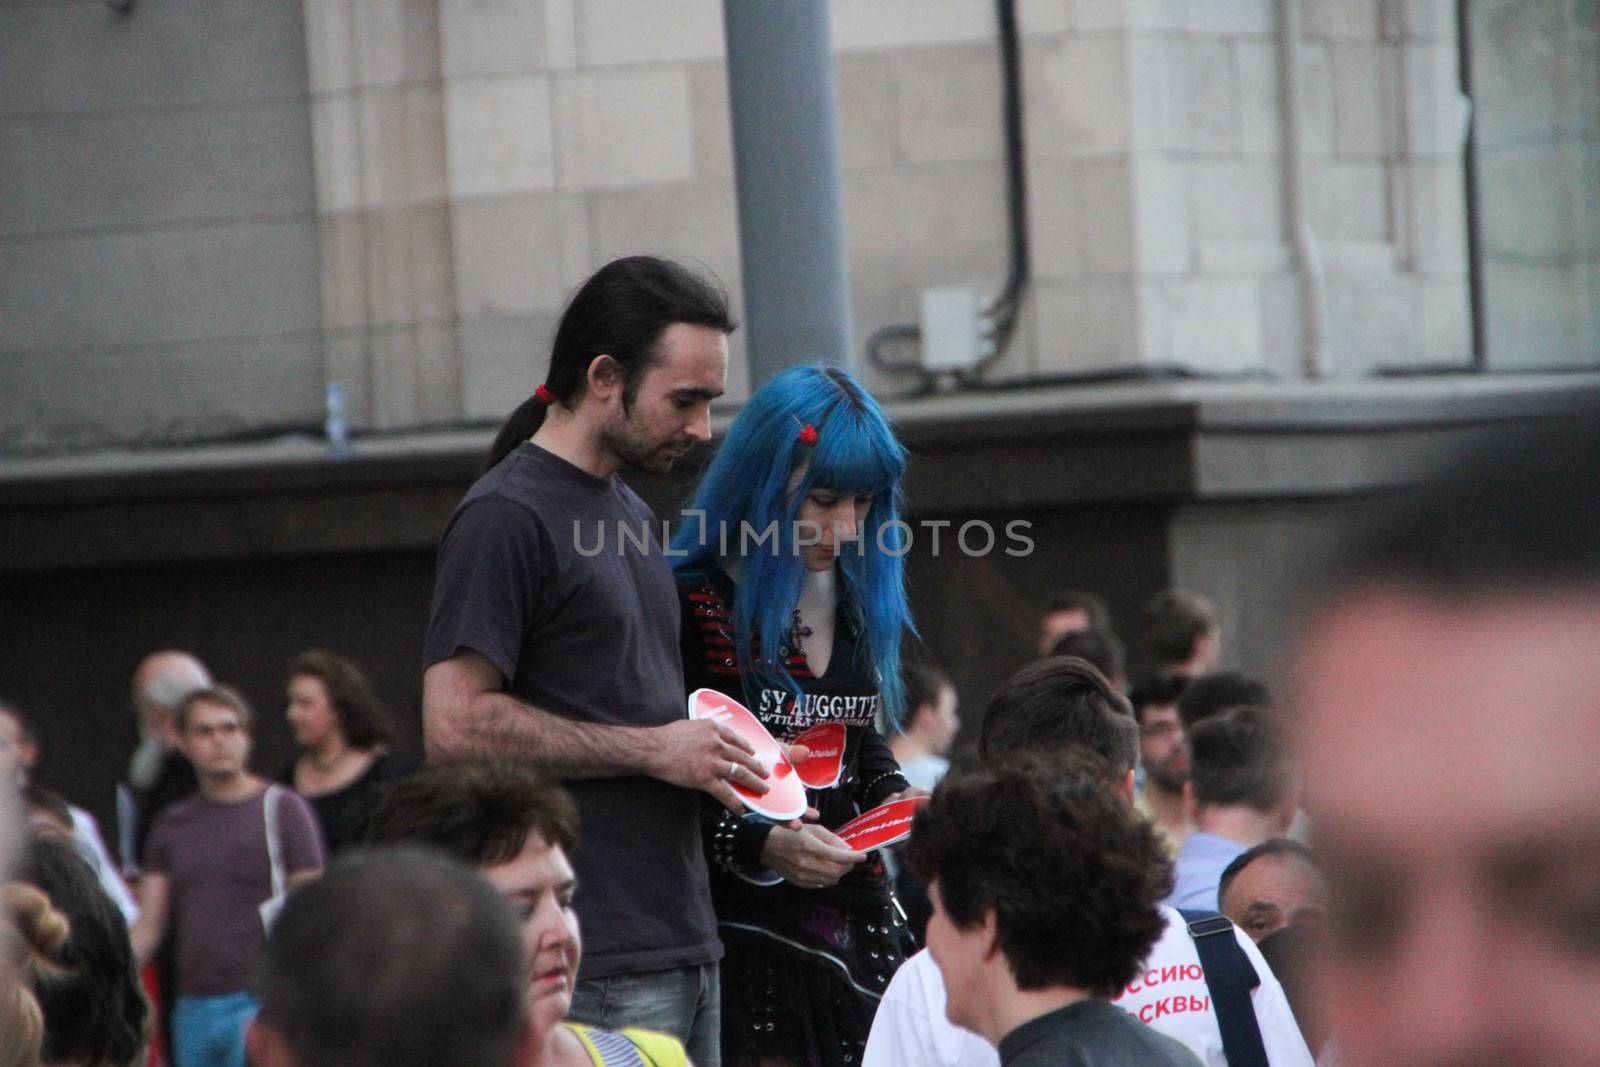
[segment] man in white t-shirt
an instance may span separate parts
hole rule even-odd
[[[1014,754],[1081,747],[1108,761],[1119,776],[1117,791],[1130,806],[1133,801],[1133,768],[1137,760],[1138,731],[1124,698],[1112,690],[1098,671],[1078,659],[1053,659],[1032,664],[1009,680],[990,702],[981,726],[979,752],[982,761],[993,762]],[[947,1021],[944,981],[930,954],[923,950],[906,961],[893,978],[880,1003],[863,1060],[863,1067],[998,1067],[998,1055],[982,1038]],[[1168,928],[1152,950],[1143,972],[1113,1003],[1190,1048],[1210,1067],[1227,1067],[1217,1020],[1195,945],[1179,913],[1164,907]],[[1251,993],[1252,1004],[1270,1067],[1311,1067],[1313,1060],[1276,978],[1249,938],[1235,929],[1235,937],[1261,982]]]
[[[945,1015],[946,997],[942,976],[926,949],[907,960],[893,978],[880,1003],[863,1060],[864,1067],[999,1067],[995,1050],[980,1037],[949,1022]],[[1112,1003],[1192,1049],[1210,1067],[1226,1067],[1220,1033],[1195,945],[1176,909],[1161,907],[1169,926],[1152,950],[1143,974]],[[1312,1064],[1312,1058],[1278,981],[1250,939],[1235,928],[1235,937],[1262,981],[1250,995],[1267,1056],[1272,1067]]]

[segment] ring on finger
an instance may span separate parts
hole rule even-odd
[[[739,767],[738,763],[735,761],[730,761],[729,768],[726,777],[730,780],[736,777]]]

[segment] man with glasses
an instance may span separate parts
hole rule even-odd
[[[165,937],[170,912],[177,942],[176,1003],[170,1020],[174,1067],[245,1067],[244,1032],[257,1007],[251,989],[250,962],[264,942],[265,906],[279,894],[319,873],[324,855],[313,815],[307,803],[287,788],[269,784],[248,771],[251,712],[242,697],[231,689],[216,686],[191,693],[176,709],[177,742],[198,773],[199,791],[166,807],[151,830],[139,889],[140,917],[130,934],[140,965],[148,961]]]
[[[1151,821],[1160,834],[1169,856],[1175,857],[1194,827],[1184,796],[1184,788],[1190,778],[1188,749],[1178,710],[1178,702],[1188,682],[1187,676],[1176,675],[1154,678],[1135,688],[1129,698],[1140,728],[1141,744],[1141,762],[1144,772],[1144,782],[1136,801],[1136,808]]]

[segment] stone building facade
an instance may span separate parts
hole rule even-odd
[[[302,0],[141,0],[120,16],[99,0],[11,0],[0,9],[0,284],[0,449],[35,451],[312,428],[321,421],[324,381],[342,385],[354,429],[391,431],[495,420],[538,380],[553,321],[573,285],[610,256],[646,250],[697,261],[739,295],[740,281],[720,0]],[[1458,31],[1455,0],[1296,0],[1298,113],[1286,122],[1287,77],[1279,0],[1019,0],[1034,282],[1016,340],[988,377],[1017,382],[1109,368],[1172,365],[1203,373],[1304,375],[1307,298],[1325,309],[1324,373],[1349,377],[1378,365],[1457,364],[1470,356]],[[1007,258],[995,7],[986,0],[836,0],[831,9],[856,335],[915,317],[919,291],[935,283],[998,287]],[[1302,281],[1297,206],[1326,283],[1312,295]],[[1290,134],[1304,155],[1300,190],[1291,190]]]

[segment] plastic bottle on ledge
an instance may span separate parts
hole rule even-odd
[[[340,461],[349,458],[350,454],[349,434],[345,411],[342,387],[338,382],[328,382],[325,387],[325,432],[329,457]]]

